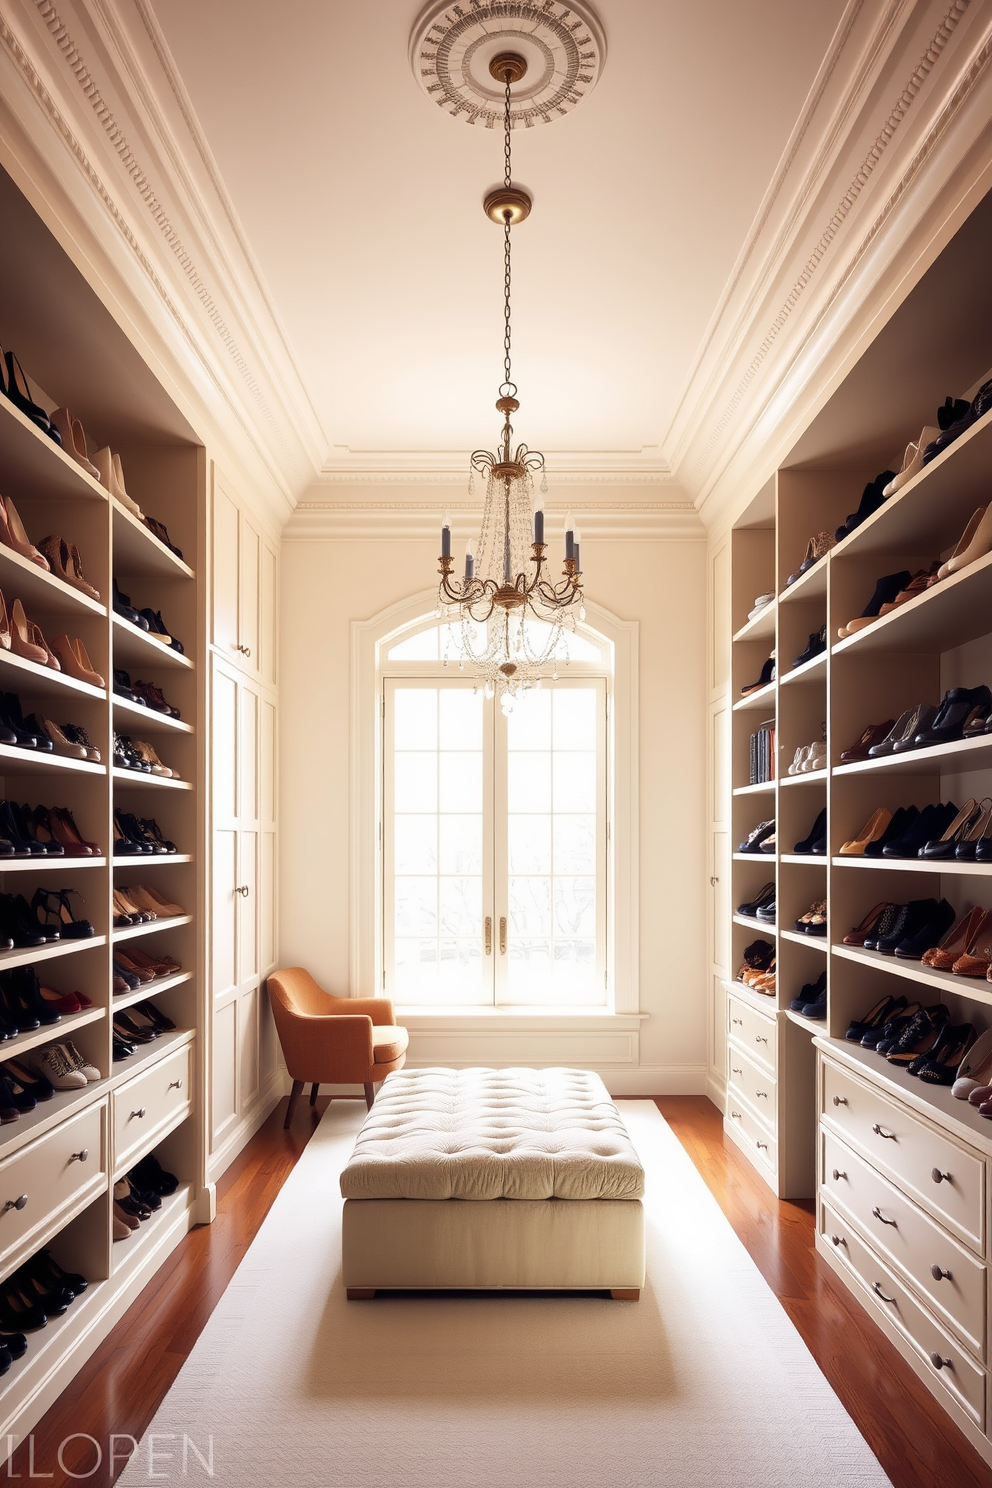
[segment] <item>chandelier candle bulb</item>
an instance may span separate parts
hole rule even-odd
[[[471,537],[466,543],[464,576],[466,581],[474,579],[474,562],[473,543]]]
[[[544,511],[539,505],[534,514],[534,544],[544,544]]]
[[[565,527],[565,556],[566,560],[575,558],[575,554],[574,550],[575,544],[574,519],[571,510],[566,514]]]
[[[442,520],[441,541],[441,557],[451,557],[451,528],[450,515],[445,513]]]

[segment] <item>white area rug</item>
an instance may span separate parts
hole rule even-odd
[[[341,1286],[339,1169],[350,1153],[363,1113],[354,1102],[332,1103],[120,1481],[128,1488],[171,1482],[218,1484],[222,1488],[656,1488],[884,1488],[888,1480],[653,1103],[621,1102],[619,1107],[647,1171],[648,1284],[637,1305],[594,1296],[404,1295],[348,1304]],[[212,1476],[200,1465],[212,1442]]]

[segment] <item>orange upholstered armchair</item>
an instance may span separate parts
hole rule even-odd
[[[407,1030],[395,1025],[392,1002],[379,998],[357,999],[336,996],[323,990],[306,970],[298,967],[272,972],[267,980],[270,1001],[285,1060],[293,1085],[284,1126],[289,1128],[305,1081],[312,1084],[310,1104],[315,1104],[320,1083],[363,1084],[368,1109],[372,1107],[375,1084],[404,1065],[409,1039]]]

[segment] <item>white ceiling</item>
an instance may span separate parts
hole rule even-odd
[[[501,233],[483,215],[480,197],[502,176],[501,139],[446,116],[425,98],[410,73],[406,45],[420,0],[258,0],[154,0],[154,8],[258,264],[326,437],[328,469],[422,468],[494,441],[498,420],[492,405],[501,376]],[[572,115],[553,125],[514,133],[514,176],[535,195],[534,215],[514,233],[514,373],[523,402],[516,430],[530,444],[617,467],[664,469],[666,436],[696,352],[841,15],[843,0],[716,0],[692,8],[672,0],[598,0],[609,51],[600,85]]]

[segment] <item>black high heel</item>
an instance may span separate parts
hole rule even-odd
[[[52,919],[57,923],[62,939],[78,939],[91,937],[95,934],[93,925],[87,919],[77,919],[73,916],[69,900],[71,894],[81,897],[75,889],[48,890],[40,888],[35,892],[30,906],[36,913],[40,922],[47,925]]]
[[[54,742],[46,735],[37,734],[25,720],[18,693],[4,693],[0,699],[0,722],[15,735],[15,740],[18,747],[33,749],[44,752],[54,752]]]
[[[797,854],[823,855],[826,851],[826,827],[827,823],[826,808],[822,808],[818,814],[807,837],[796,843],[793,850]]]
[[[43,1309],[29,1301],[22,1293],[12,1277],[0,1288],[0,1330],[7,1332],[26,1332],[39,1331],[47,1325],[48,1318]]]
[[[49,1250],[43,1249],[36,1254],[28,1264],[28,1268],[43,1279],[47,1278],[52,1286],[57,1285],[72,1291],[74,1297],[80,1295],[88,1286],[88,1279],[80,1273],[68,1273],[58,1263]]]
[[[61,436],[44,409],[33,401],[25,375],[15,354],[8,350],[4,355],[7,377],[7,386],[4,390],[10,401],[59,447],[63,446]]]

